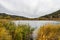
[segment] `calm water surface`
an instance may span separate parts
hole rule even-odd
[[[36,27],[35,31],[33,33],[34,40],[35,40],[35,39],[37,35],[36,33],[38,28],[41,26],[42,26],[49,23],[50,24],[60,24],[60,21],[43,21],[39,20],[41,21],[38,21],[34,20],[36,21],[32,20],[34,21],[28,20],[21,20],[19,21],[13,21],[17,24],[28,24],[32,27]]]
[[[19,21],[13,21],[17,24],[28,24],[32,27],[38,27],[49,23],[54,24],[59,24],[60,22],[60,21],[36,21],[32,20],[34,21],[26,20],[21,20]]]

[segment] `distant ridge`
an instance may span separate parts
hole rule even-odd
[[[52,13],[44,16],[38,17],[38,19],[49,20],[60,20],[60,10],[57,11]]]
[[[47,18],[51,18],[49,17],[56,18],[60,18],[60,10],[56,11],[56,12],[43,16],[41,17]]]
[[[60,20],[60,10],[57,11],[47,15],[36,18],[29,18],[21,16],[11,15],[4,13],[0,13],[0,19],[4,19],[13,20]]]
[[[10,15],[5,13],[0,13],[0,19],[11,19],[16,20],[20,20],[29,19],[27,17],[19,16],[14,15]]]

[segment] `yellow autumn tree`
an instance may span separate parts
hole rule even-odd
[[[57,25],[49,24],[47,25],[45,25],[39,28],[37,34],[37,40],[60,40],[60,25],[58,24],[59,25],[55,24]]]
[[[12,36],[9,34],[9,30],[8,32],[4,27],[0,27],[0,40],[12,40]]]

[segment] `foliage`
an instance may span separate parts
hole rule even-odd
[[[4,32],[6,32],[5,34],[5,36],[3,36],[5,38],[5,36],[10,36],[7,33],[9,33],[11,37],[11,40],[31,40],[32,39],[31,37],[32,37],[32,33],[34,31],[34,28],[31,28],[29,25],[22,25],[22,24],[17,24],[17,25],[14,22],[8,22],[6,21],[6,22],[4,21],[4,22],[3,21],[0,21],[0,28],[2,28],[4,30]],[[2,31],[0,35],[2,35],[2,33],[4,34]],[[8,40],[8,39],[5,39]],[[5,29],[4,28],[5,28]],[[7,32],[8,31],[8,32]],[[2,37],[2,36],[1,37]],[[8,37],[7,37],[8,38]]]
[[[37,40],[60,40],[60,25],[55,25],[50,24],[43,26],[39,28],[37,35]]]
[[[5,13],[0,13],[0,19],[5,19],[16,20],[20,20],[29,19],[27,17],[19,16],[14,15],[10,15]]]
[[[31,32],[32,32],[29,25],[28,26],[26,25],[20,25],[16,28],[15,33],[16,39],[14,40],[30,40]]]
[[[43,18],[43,20],[60,20],[60,10],[57,11],[50,14],[48,14],[44,16],[38,17],[40,18],[38,19]]]
[[[12,36],[10,35],[9,31],[7,31],[4,27],[0,27],[0,40],[12,40]]]

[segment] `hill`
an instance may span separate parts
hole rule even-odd
[[[49,20],[60,20],[60,10],[57,11],[52,13],[44,16],[39,17],[38,19],[43,19],[46,20],[44,19]]]
[[[47,15],[36,18],[29,18],[21,16],[11,15],[4,13],[0,13],[0,19],[4,19],[13,20],[60,20],[60,10],[57,11]]]
[[[24,20],[29,19],[27,17],[19,16],[14,15],[10,15],[5,13],[0,13],[0,19],[6,19],[17,20]]]

